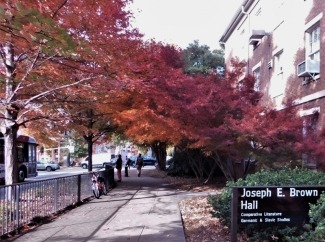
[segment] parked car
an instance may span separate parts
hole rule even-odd
[[[92,167],[97,167],[101,168],[107,163],[109,163],[112,158],[112,157],[111,153],[99,153],[97,154],[93,154],[92,157]],[[79,167],[80,165],[83,169],[87,169],[88,167],[88,155],[83,161],[79,163]]]
[[[131,161],[130,165],[133,167],[135,167],[135,164],[138,156],[129,156],[131,157],[127,157],[129,158],[127,159]]]
[[[54,171],[60,169],[60,167],[58,163],[53,162],[49,161],[50,162],[44,161],[37,161],[37,170],[39,170]]]
[[[158,162],[157,164],[156,158],[142,155],[141,157],[143,158],[144,166],[148,165],[157,166]],[[133,167],[136,167],[136,161],[138,156],[135,156],[135,161],[133,163]]]
[[[108,165],[115,167],[116,166],[117,158],[116,156],[115,158],[111,158],[110,162],[105,162],[103,165],[103,166]]]
[[[142,156],[144,161],[144,165],[148,165],[157,166],[157,162],[156,158],[147,156]]]
[[[167,156],[166,159],[166,166],[168,166],[172,164],[173,162],[173,157],[171,156]]]

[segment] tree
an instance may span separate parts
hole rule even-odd
[[[302,120],[296,115],[297,111],[293,105],[287,104],[287,108],[280,112],[270,107],[265,107],[260,104],[261,93],[254,91],[254,85],[255,81],[253,75],[242,78],[246,63],[233,60],[233,69],[223,77],[214,74],[189,76],[182,73],[181,62],[177,51],[163,51],[172,47],[150,42],[139,52],[137,62],[131,65],[134,71],[129,87],[124,90],[120,89],[120,95],[118,111],[113,114],[114,119],[123,129],[126,135],[130,136],[135,143],[150,144],[158,158],[160,169],[164,169],[164,149],[167,143],[176,145],[183,149],[192,148],[202,150],[213,159],[223,172],[228,180],[236,180],[241,177],[245,177],[249,169],[250,164],[258,162],[268,164],[277,162],[281,163],[299,159],[303,151],[301,147],[308,140],[302,136]],[[236,168],[238,162],[247,164],[244,171]],[[176,60],[171,62],[165,60]]]
[[[212,72],[216,72],[218,67],[219,69],[223,69],[224,65],[224,54],[223,49],[210,51],[210,47],[206,45],[199,45],[199,41],[195,39],[194,43],[191,43],[187,48],[182,51],[182,59],[185,63],[184,72],[189,75],[195,75],[199,74],[206,75]]]
[[[62,127],[73,129],[76,135],[82,136],[86,142],[87,146],[88,160],[88,171],[92,171],[92,165],[93,143],[100,141],[105,141],[110,140],[112,135],[116,132],[117,126],[110,122],[110,112],[97,102],[93,103],[89,103],[83,106],[79,105],[77,110],[71,113],[71,108],[64,113],[69,113],[68,117],[69,121],[66,125],[62,125]]]
[[[214,74],[204,76],[200,75],[192,77],[181,74],[177,68],[165,69],[160,66],[155,68],[157,73],[144,84],[151,91],[141,90],[141,95],[133,94],[132,99],[139,98],[139,104],[132,106],[132,116],[122,112],[119,120],[123,120],[131,126],[125,130],[139,140],[161,141],[166,140],[184,150],[193,148],[202,150],[214,160],[224,173],[228,180],[236,180],[241,177],[243,171],[236,168],[237,162],[246,160],[247,167],[244,171],[244,178],[247,173],[250,164],[257,161],[266,163],[287,162],[292,159],[298,160],[302,152],[298,150],[298,144],[304,142],[301,134],[302,122],[296,115],[296,109],[290,105],[284,110],[280,112],[268,107],[263,107],[258,101],[262,95],[254,90],[254,79],[251,75],[241,79],[245,65],[244,61],[243,63],[233,61],[233,70],[224,78]],[[213,165],[208,176],[213,173]],[[137,108],[143,112],[137,114]],[[159,63],[163,65],[163,58]]]
[[[268,165],[277,163],[282,165],[291,161],[296,161],[301,159],[303,152],[312,153],[312,149],[308,150],[300,148],[304,147],[308,139],[302,135],[302,121],[300,117],[297,117],[297,109],[288,102],[285,110],[278,111],[270,107],[264,107],[258,101],[261,97],[260,93],[254,91],[254,78],[250,76],[240,79],[243,74],[245,63],[233,61],[233,70],[227,74],[225,78],[221,79],[214,75],[209,75],[204,78],[202,77],[201,84],[197,83],[196,93],[198,99],[194,98],[183,113],[182,120],[192,120],[185,125],[177,127],[181,131],[186,139],[186,147],[195,148],[199,148],[203,150],[214,159],[225,175],[228,180],[235,181],[240,178],[245,178],[249,169],[249,165],[257,162]],[[240,162],[240,166],[246,163],[245,170],[237,169],[237,162]],[[314,146],[314,156],[316,147]],[[195,81],[199,81],[198,77]]]
[[[138,48],[137,53],[138,59],[130,64],[130,74],[132,81],[120,90],[116,103],[111,109],[116,111],[113,113],[114,120],[121,128],[133,143],[143,146],[150,146],[155,154],[160,169],[165,169],[166,163],[166,149],[168,144],[172,144],[172,139],[177,139],[178,133],[174,131],[172,120],[170,118],[172,113],[176,111],[177,103],[172,101],[178,99],[177,95],[182,95],[178,88],[177,84],[181,77],[187,77],[182,73],[182,69],[183,64],[180,58],[180,50],[168,45],[163,45],[162,43],[148,42]]]
[[[34,0],[26,2],[17,2],[5,1],[0,4],[0,28],[1,34],[0,43],[2,87],[1,117],[4,121],[5,131],[5,145],[6,183],[11,184],[17,181],[17,173],[15,165],[15,140],[18,129],[30,122],[41,119],[57,119],[52,111],[51,105],[57,103],[57,92],[62,91],[69,93],[71,87],[86,83],[90,88],[93,84],[91,80],[102,78],[108,80],[114,78],[123,67],[122,63],[124,63],[126,54],[129,50],[130,44],[140,36],[137,31],[130,29],[128,23],[131,14],[123,9],[128,1],[121,0],[113,1],[60,1],[56,0],[44,3]]]

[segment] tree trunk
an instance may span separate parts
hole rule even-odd
[[[192,156],[187,153],[188,157],[189,163],[195,175],[197,180],[200,181],[201,179],[201,177],[198,169],[197,168],[196,164],[195,163],[195,159],[191,157]]]
[[[166,166],[166,160],[167,152],[166,150],[167,146],[166,142],[162,142],[156,141],[158,142],[154,142],[150,145],[154,153],[155,153],[158,164],[158,168],[161,170],[165,170]]]
[[[93,121],[94,113],[93,109],[88,109],[86,112],[86,116],[88,120],[87,126],[88,130],[88,135],[84,135],[84,137],[87,143],[88,155],[88,171],[91,172],[92,170],[92,161],[93,145],[94,141],[93,140],[93,135],[94,135],[91,131],[95,122]]]
[[[211,156],[215,161],[224,174],[227,180],[230,181],[236,181],[236,175],[234,171],[234,167],[232,162],[230,160],[229,162],[223,159],[223,156],[222,158],[217,150],[214,150],[212,156]]]
[[[211,167],[210,171],[208,175],[208,177],[205,181],[204,184],[207,184],[211,178],[214,172],[217,167],[217,163],[215,162],[214,161],[212,168]]]
[[[16,146],[16,140],[18,129],[19,128],[15,125],[10,128],[7,128],[7,132],[6,132],[4,140],[5,144],[5,153],[4,151],[5,157],[5,181],[6,185],[10,185],[18,182],[18,174]]]
[[[92,155],[93,145],[92,136],[84,136],[85,139],[87,143],[88,157],[88,171],[91,172],[92,170]]]
[[[2,57],[5,58],[4,64],[6,72],[5,80],[6,82],[6,96],[5,103],[6,101],[5,120],[5,125],[6,133],[4,134],[5,138],[5,179],[6,185],[10,185],[18,181],[17,162],[16,143],[17,133],[19,128],[16,122],[19,110],[18,106],[11,104],[15,99],[15,95],[14,93],[15,87],[13,83],[15,66],[14,61],[14,54],[13,45],[10,43],[6,43],[6,45],[1,47]]]
[[[204,160],[203,158],[204,156],[200,149],[191,149],[190,152],[186,151],[185,151],[188,157],[189,163],[192,169],[195,174],[198,181],[201,182],[203,181],[205,173],[206,173],[204,167]],[[207,173],[206,175],[208,175]]]

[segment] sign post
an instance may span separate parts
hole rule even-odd
[[[238,188],[236,187],[237,188],[233,188],[232,197],[231,215],[231,242],[237,242],[237,215],[238,197]]]

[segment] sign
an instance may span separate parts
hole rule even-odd
[[[294,224],[301,226],[306,223],[309,223],[310,218],[309,218],[308,213],[310,208],[309,204],[315,204],[322,193],[325,192],[325,186],[271,186],[267,187],[263,186],[264,187],[233,187],[232,200],[232,237],[237,229],[237,224],[272,224],[281,223]]]

